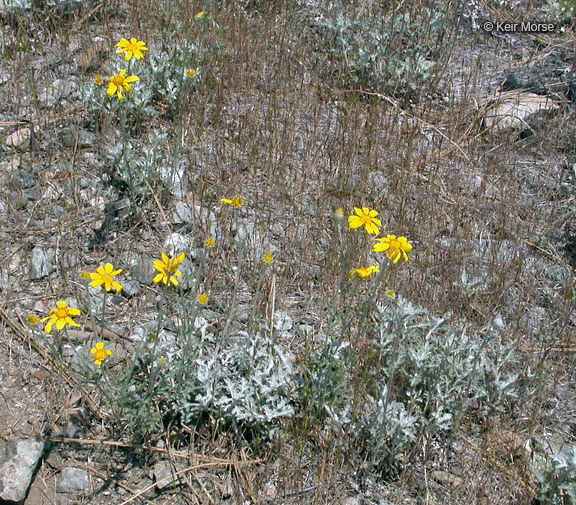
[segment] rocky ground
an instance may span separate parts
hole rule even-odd
[[[49,19],[66,27],[65,41],[41,19],[42,7],[15,7],[0,1],[3,59],[0,65],[0,256],[0,435],[8,448],[0,467],[0,501],[39,504],[213,503],[367,503],[532,503],[541,486],[536,476],[549,455],[573,451],[575,434],[574,339],[575,180],[576,176],[574,104],[576,89],[573,23],[560,21],[554,34],[485,33],[481,23],[499,16],[522,16],[521,8],[480,2],[467,5],[446,72],[437,84],[437,95],[425,106],[381,93],[380,98],[359,93],[355,102],[347,102],[350,89],[335,89],[320,80],[299,44],[320,29],[311,20],[295,43],[283,30],[280,19],[267,19],[249,4],[217,20],[230,26],[222,39],[224,58],[206,73],[208,85],[200,88],[179,141],[167,146],[156,174],[153,194],[143,206],[117,182],[107,148],[117,142],[115,124],[101,127],[87,114],[80,89],[106,64],[105,44],[143,26],[153,48],[155,32],[130,6],[118,7],[126,17],[98,17],[76,3]],[[139,446],[122,428],[109,422],[110,409],[96,389],[78,382],[88,348],[101,338],[111,343],[111,367],[122,367],[138,342],[155,329],[157,290],[152,262],[162,252],[187,251],[181,271],[186,275],[199,265],[205,236],[224,233],[225,217],[218,200],[240,189],[269,227],[265,234],[246,206],[231,237],[247,237],[253,277],[257,258],[270,250],[277,259],[274,286],[278,293],[274,323],[295,355],[303,349],[303,336],[313,331],[319,340],[325,337],[320,305],[329,297],[332,238],[325,230],[335,208],[361,200],[379,202],[389,223],[410,230],[418,253],[397,279],[414,302],[437,314],[451,312],[456,320],[474,329],[493,321],[516,346],[519,373],[542,378],[521,409],[484,422],[482,431],[469,427],[447,442],[429,441],[434,456],[409,465],[399,478],[387,480],[331,457],[330,440],[320,441],[304,463],[284,445],[282,454],[255,453],[200,437],[198,443],[175,447],[169,431],[152,446]],[[70,330],[61,361],[53,358],[54,342],[28,321],[28,316],[45,317],[58,299],[80,306],[103,304],[101,292],[82,285],[81,273],[112,259],[124,269],[123,292],[107,298],[108,334],[82,316],[80,328]],[[222,329],[223,307],[229,298],[230,277],[214,273],[207,285],[213,297],[201,315],[212,328]],[[238,43],[240,30],[270,29],[274,35],[265,57]],[[250,282],[243,278],[239,296],[241,310],[251,306]],[[320,16],[321,6],[297,1],[302,18]],[[141,128],[172,131],[164,115]],[[23,57],[22,24],[32,31]],[[164,339],[168,349],[172,320],[166,320]],[[242,80],[235,79],[239,68],[245,69]]]

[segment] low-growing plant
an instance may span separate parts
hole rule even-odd
[[[425,83],[429,83],[437,71],[443,50],[447,50],[450,44],[445,38],[448,32],[447,27],[454,23],[452,16],[458,13],[458,8],[449,7],[445,1],[428,2],[427,7],[413,8],[392,6],[388,9],[381,7],[365,11],[359,16],[348,15],[340,11],[336,14],[331,11],[327,13],[321,25],[327,32],[326,40],[331,40],[329,51],[335,56],[341,71],[344,85],[365,88],[387,94],[412,96]]]
[[[576,448],[572,447],[569,451],[565,451],[550,454],[543,468],[538,474],[538,479],[541,485],[540,490],[536,498],[541,505],[576,505]]]
[[[438,319],[431,317],[425,309],[416,308],[402,297],[398,296],[376,305],[373,315],[378,323],[365,331],[367,341],[342,341],[338,348],[333,341],[325,346],[311,362],[315,364],[308,373],[303,394],[309,405],[308,413],[324,420],[334,417],[330,422],[340,425],[357,447],[363,447],[375,467],[388,470],[412,457],[420,444],[430,437],[448,435],[456,429],[465,414],[473,414],[483,419],[490,414],[504,410],[517,395],[516,386],[517,376],[507,370],[514,360],[512,347],[504,344],[496,329],[490,327],[474,336],[468,336],[464,328],[447,325],[448,316]],[[343,426],[342,419],[347,417]]]

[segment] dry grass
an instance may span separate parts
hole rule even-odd
[[[29,503],[53,503],[55,472],[68,460],[84,461],[102,480],[94,482],[94,494],[77,503],[128,503],[150,483],[146,474],[161,450],[176,461],[175,450],[187,453],[186,482],[176,494],[144,494],[148,503],[303,503],[337,503],[352,495],[368,503],[529,503],[537,486],[521,457],[490,456],[486,432],[514,432],[524,441],[550,432],[573,444],[574,294],[574,75],[572,27],[554,36],[514,34],[513,44],[473,29],[466,15],[440,45],[440,66],[427,84],[417,83],[416,93],[351,82],[315,15],[329,17],[330,11],[312,2],[112,2],[77,3],[2,14],[0,75],[10,76],[1,86],[1,138],[24,126],[34,127],[29,149],[4,149],[0,155],[1,202],[2,346],[1,435],[6,440],[18,434],[64,436],[72,408],[83,412],[83,439],[110,441],[105,447],[71,440],[55,445],[40,472],[46,485],[35,484]],[[306,339],[295,333],[284,341],[297,362],[304,362],[331,336],[330,315],[342,273],[339,238],[334,232],[334,210],[365,206],[379,210],[384,232],[408,237],[414,248],[409,263],[385,270],[380,283],[359,290],[378,299],[390,289],[439,316],[449,313],[453,324],[467,326],[472,334],[498,318],[506,341],[516,343],[517,373],[540,377],[518,391],[521,402],[489,420],[465,415],[457,433],[446,441],[432,436],[414,448],[410,463],[386,476],[373,472],[361,447],[351,447],[340,432],[297,418],[287,423],[274,444],[240,438],[229,428],[186,433],[172,423],[154,437],[159,446],[136,449],[124,418],[113,415],[91,383],[79,384],[31,336],[24,322],[28,313],[46,314],[57,299],[85,297],[78,275],[108,261],[125,269],[126,279],[163,250],[165,238],[180,227],[171,222],[177,198],[160,176],[163,167],[184,166],[189,183],[181,200],[210,209],[219,208],[221,198],[240,193],[245,201],[237,216],[256,224],[276,258],[257,291],[262,258],[248,256],[240,276],[230,268],[235,230],[234,212],[222,212],[219,240],[203,272],[202,287],[211,297],[205,313],[215,335],[227,328],[229,305],[236,305],[232,328],[246,329],[255,303],[257,316],[269,320],[274,309],[287,311],[297,324],[305,319],[314,329]],[[117,66],[112,45],[128,35],[147,41],[151,53],[188,41],[206,49],[195,91],[184,95],[175,114],[163,100],[153,101],[154,114],[130,128],[130,141],[140,149],[155,132],[166,133],[146,198],[138,200],[125,183],[120,184],[105,149],[122,142],[116,118],[91,115],[75,94],[46,104],[41,95],[58,78],[76,87]],[[522,137],[514,130],[484,131],[481,112],[509,73],[522,74],[526,68],[540,69],[541,81],[561,107],[530,124],[532,134]],[[125,338],[137,327],[153,328],[160,289],[148,283],[136,297],[115,300],[107,314],[111,332]],[[29,281],[31,249],[38,244],[52,255],[52,272],[41,280]],[[388,1],[345,5],[345,13],[391,15]],[[460,9],[520,20],[525,12],[501,9],[494,12],[483,1]],[[362,235],[347,268],[367,265],[369,242]],[[434,470],[449,471],[472,483],[463,487],[429,477]],[[207,237],[208,229],[192,225],[181,230],[200,249]],[[128,214],[115,220],[104,204],[130,198]],[[214,24],[193,22],[195,14],[205,8]],[[73,135],[82,128],[95,134],[91,143]],[[552,77],[551,67],[563,69],[573,80]],[[119,351],[114,367],[121,368],[130,355]],[[111,49],[108,53],[92,46],[97,36]],[[353,303],[355,294],[344,292],[338,303]],[[72,140],[64,141],[63,130],[72,131]],[[25,401],[32,389],[35,404]],[[193,468],[200,461],[214,467]],[[113,482],[123,483],[123,496]],[[142,81],[135,94],[150,84]]]

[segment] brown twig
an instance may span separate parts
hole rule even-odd
[[[130,449],[140,449],[145,451],[165,454],[176,457],[197,460],[207,463],[226,465],[232,465],[232,461],[227,459],[213,457],[187,453],[182,451],[175,451],[142,445],[137,445],[121,442],[104,440],[84,439],[46,437],[42,439],[47,442],[55,443],[74,444],[112,447]],[[247,464],[261,464],[265,460],[252,460],[244,462]]]

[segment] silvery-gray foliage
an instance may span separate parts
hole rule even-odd
[[[316,357],[303,392],[311,406],[310,410],[320,416],[328,412],[329,424],[345,431],[357,445],[365,447],[376,466],[406,462],[419,442],[430,436],[446,434],[457,428],[464,414],[469,413],[482,417],[505,409],[517,395],[517,375],[509,372],[509,366],[514,360],[512,345],[505,345],[501,336],[493,326],[472,335],[468,334],[465,328],[448,325],[449,315],[442,318],[431,317],[425,309],[415,307],[401,296],[376,305],[375,318],[377,323],[365,333],[371,340],[371,355],[363,355],[362,374],[368,379],[360,381],[353,380],[360,364],[353,343],[327,345]],[[353,402],[363,405],[353,417],[349,413]]]

